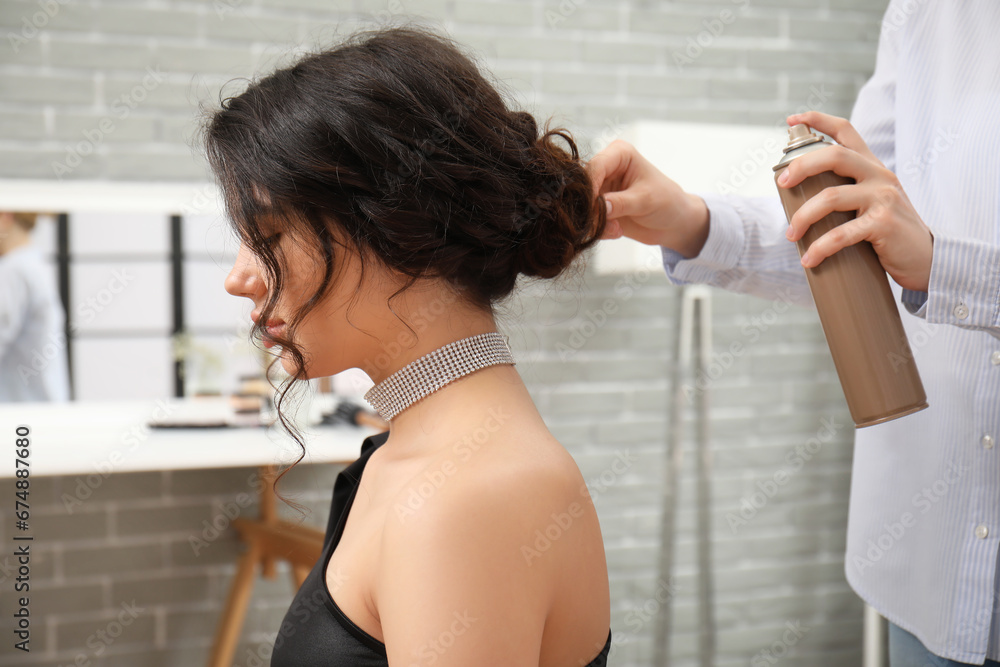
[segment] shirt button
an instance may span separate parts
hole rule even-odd
[[[963,320],[967,319],[969,315],[969,311],[968,307],[964,304],[958,304],[953,310],[954,316],[958,319]]]
[[[991,363],[994,365],[1000,365],[1000,351],[994,351],[991,355]]]
[[[980,539],[984,539],[988,536],[989,532],[988,528],[984,525],[980,525],[976,527],[975,532],[976,536]]]
[[[982,446],[986,449],[992,449],[994,445],[994,438],[989,434],[983,436],[981,440]]]

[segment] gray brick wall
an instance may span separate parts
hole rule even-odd
[[[207,175],[191,144],[199,103],[213,103],[223,82],[294,58],[296,45],[326,43],[337,33],[418,13],[475,49],[522,104],[542,116],[554,114],[587,144],[638,118],[773,125],[823,89],[822,110],[845,116],[872,67],[883,2],[774,0],[726,1],[487,0],[305,0],[3,1],[0,10],[0,178],[57,178],[53,164],[80,159],[62,178],[197,180]],[[853,433],[815,312],[715,291],[715,361],[736,341],[746,348],[710,386],[713,456],[711,527],[721,667],[745,665],[781,640],[789,622],[806,631],[781,660],[785,664],[835,666],[860,663],[861,605],[844,581],[842,557]],[[627,299],[615,288],[621,277],[587,273],[557,283],[530,285],[507,309],[505,324],[517,346],[520,368],[547,421],[591,481],[604,530],[612,591],[615,665],[650,665],[655,612],[666,586],[657,576],[661,490],[675,291],[655,272]],[[24,657],[0,649],[0,665],[68,665],[81,655],[92,664],[136,667],[203,664],[240,548],[230,528],[196,557],[188,540],[249,486],[250,469],[113,475],[71,516],[58,499],[75,488],[76,477],[35,480],[33,504],[39,534],[32,573],[35,651]],[[696,664],[696,529],[690,445],[684,459],[677,522],[672,666]],[[265,651],[291,598],[291,582],[283,569],[277,581],[258,580],[236,664]],[[323,527],[336,467],[301,466],[285,477],[283,491],[311,508],[310,523]],[[109,646],[96,639],[133,600],[142,610]],[[10,563],[0,558],[0,624],[7,635]],[[601,327],[589,328],[587,315],[611,298],[620,306]],[[0,507],[0,540],[9,545],[12,515],[6,505]],[[607,472],[627,452],[630,463],[622,474]],[[0,482],[0,497],[11,497],[11,483]],[[775,315],[766,329],[752,322]],[[578,351],[563,360],[564,345]]]
[[[424,0],[166,0],[153,4],[131,0],[3,0],[0,13],[0,177],[165,180],[199,180],[207,177],[203,159],[191,149],[199,104],[215,105],[223,83],[287,63],[299,47],[326,45],[353,29],[402,22],[412,17],[447,31],[478,54],[520,104],[542,116],[553,115],[577,132],[584,146],[612,127],[640,118],[686,121],[773,124],[808,101],[814,85],[831,92],[822,109],[846,116],[857,90],[871,71],[884,0],[866,3],[843,0],[731,0],[657,2],[649,0]],[[64,164],[76,153],[85,153],[75,167]]]

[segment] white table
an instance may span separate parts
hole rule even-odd
[[[32,477],[65,475],[100,472],[105,475],[126,472],[279,465],[288,465],[299,457],[301,449],[278,423],[268,427],[182,428],[149,428],[149,421],[165,417],[205,416],[210,412],[218,413],[218,402],[199,398],[128,401],[0,404],[0,443],[6,443],[8,452],[14,446],[16,426],[27,425],[30,429],[30,469]],[[302,426],[307,453],[300,463],[349,463],[359,456],[362,439],[377,432],[369,428],[346,425],[330,426]],[[0,467],[0,478],[12,478],[15,472],[13,460]]]

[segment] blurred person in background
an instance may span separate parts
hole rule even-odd
[[[52,273],[39,248],[31,242],[37,219],[37,213],[0,212],[0,402],[54,401],[60,402],[69,400],[69,386],[64,333],[65,315]]]
[[[845,246],[869,240],[892,279],[906,320],[927,334],[913,350],[927,390],[929,410],[856,431],[845,568],[851,588],[889,620],[891,667],[1000,665],[998,547],[1000,543],[1000,299],[1000,130],[995,119],[1000,108],[1000,5],[993,0],[962,2],[891,0],[884,16],[875,72],[859,93],[850,121],[816,112],[789,116],[789,125],[803,123],[830,136],[839,143],[793,160],[779,186],[792,188],[809,176],[831,170],[857,183],[827,189],[803,205],[788,225],[779,199],[688,194],[623,141],[614,143],[590,162],[589,169],[609,208],[607,239],[624,235],[644,243],[661,246],[665,270],[674,284],[705,283],[770,299],[781,288],[791,289],[804,306],[812,303],[802,266],[813,267]],[[795,243],[810,225],[833,211],[858,211],[858,217],[816,240],[800,260]]]

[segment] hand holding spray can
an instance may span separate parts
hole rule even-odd
[[[870,243],[863,241],[842,249],[813,268],[805,268],[807,279],[853,420],[858,428],[896,419],[928,407],[926,396],[885,271]],[[808,178],[794,188],[777,188],[788,220],[805,202],[826,188],[856,182],[828,171]],[[832,145],[800,123],[789,128],[789,142],[783,157],[774,168],[775,180],[790,162],[805,153]],[[811,226],[797,243],[800,258],[812,242],[836,227],[857,217],[857,213],[834,211]]]

